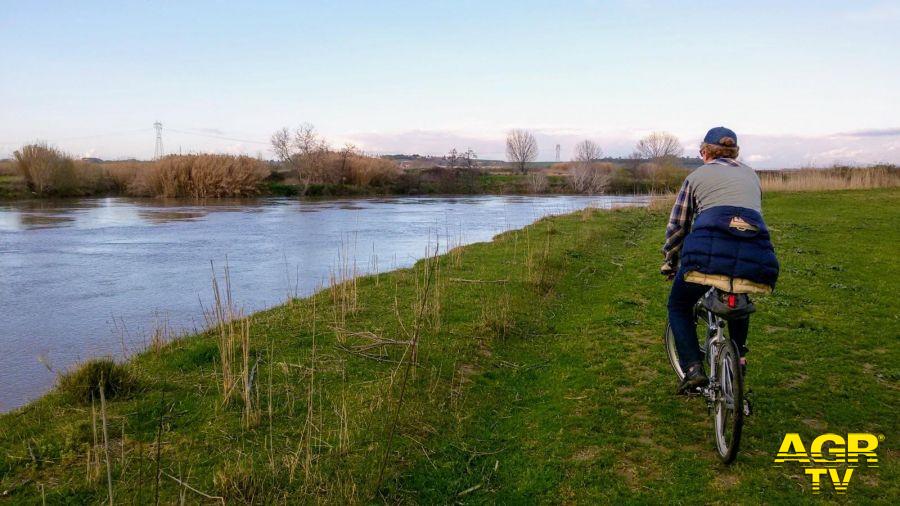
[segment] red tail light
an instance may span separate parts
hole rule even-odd
[[[729,294],[728,297],[727,303],[728,307],[732,309],[736,307],[736,295],[734,294]]]

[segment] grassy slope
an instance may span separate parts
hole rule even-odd
[[[529,502],[812,501],[808,481],[799,468],[772,468],[771,460],[785,432],[799,432],[806,440],[823,432],[873,432],[885,435],[879,469],[857,469],[848,497],[890,502],[899,495],[897,452],[900,358],[897,292],[900,190],[767,195],[765,208],[784,269],[777,295],[761,298],[751,327],[749,384],[755,393],[756,414],[749,420],[738,462],[727,470],[718,464],[711,440],[710,420],[701,401],[673,396],[675,382],[660,345],[667,286],[656,273],[665,214],[646,210],[571,215],[547,220],[442,258],[422,324],[419,366],[411,377],[379,496],[390,502]],[[242,425],[239,401],[223,408],[215,377],[217,352],[211,336],[192,337],[138,357],[127,366],[142,380],[142,392],[110,404],[110,457],[117,501],[150,500],[154,493],[155,441],[160,412],[165,412],[161,441],[161,470],[209,493],[237,500],[282,501],[304,497],[337,502],[371,499],[402,380],[402,367],[341,351],[334,326],[404,340],[415,325],[424,262],[415,268],[359,280],[357,310],[338,326],[331,291],[254,316],[253,334],[259,366],[259,423]],[[86,454],[92,440],[90,407],[68,405],[56,392],[22,410],[0,417],[0,491],[18,500],[39,502],[42,486],[49,500],[102,501],[106,494],[105,466],[89,465]],[[159,488],[164,500],[199,497],[164,475]],[[399,360],[403,347],[387,345],[385,359]],[[362,336],[345,336],[345,346],[361,343]]]

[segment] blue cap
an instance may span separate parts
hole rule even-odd
[[[734,131],[722,126],[712,128],[708,131],[703,141],[704,143],[729,147],[737,146],[737,137]],[[734,140],[733,144],[722,144],[721,141],[724,138],[730,138]]]

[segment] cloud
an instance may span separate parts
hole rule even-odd
[[[845,164],[854,165],[878,163],[900,163],[900,141],[891,135],[849,135],[841,134],[814,136],[756,134],[745,134],[740,137],[741,153],[744,160],[761,168],[785,168],[805,166],[827,166],[835,164]]]
[[[767,155],[757,154],[752,155],[748,156],[744,159],[749,163],[756,163],[765,162],[771,159],[771,156]]]
[[[851,2],[847,3],[851,10],[846,11],[842,17],[842,20],[866,24],[877,23],[889,23],[896,19],[900,18],[900,7],[894,1],[884,1],[882,2],[876,2],[867,6],[861,7]]]

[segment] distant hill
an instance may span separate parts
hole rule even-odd
[[[394,161],[402,168],[423,168],[444,167],[448,166],[448,158],[444,156],[423,155],[415,154],[389,154],[381,157]],[[475,159],[475,166],[479,168],[510,168],[510,163],[504,160],[488,159]],[[678,159],[684,167],[690,169],[695,169],[703,164],[702,159],[695,157],[682,157]],[[600,161],[614,163],[620,165],[626,165],[634,163],[636,159],[625,157],[606,157]],[[559,162],[549,161],[535,161],[527,164],[527,168],[536,169],[548,168]]]

